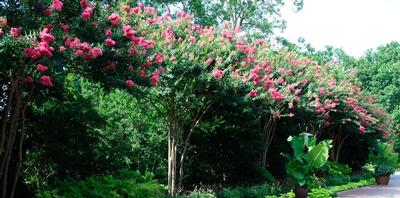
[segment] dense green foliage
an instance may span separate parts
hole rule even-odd
[[[49,189],[42,189],[37,193],[36,197],[41,198],[85,198],[89,197],[98,198],[118,198],[122,197],[129,198],[151,198],[164,197],[165,191],[164,187],[153,180],[153,174],[147,173],[143,176],[138,172],[125,171],[118,172],[114,177],[110,175],[99,177],[89,177],[81,181],[67,180],[57,182]]]

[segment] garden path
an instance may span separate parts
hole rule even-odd
[[[395,174],[391,176],[390,180],[389,185],[385,186],[381,186],[375,185],[367,186],[360,188],[347,191],[343,191],[338,193],[338,197],[349,198],[349,197],[354,198],[383,198],[385,197],[400,198],[400,172],[396,172]]]

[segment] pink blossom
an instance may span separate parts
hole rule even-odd
[[[10,33],[13,38],[17,38],[21,36],[20,35],[22,28],[20,27],[11,27],[10,32]]]
[[[169,39],[173,38],[174,34],[174,33],[171,27],[166,28],[162,33],[161,36],[164,37],[169,38]]]
[[[162,64],[164,60],[164,58],[162,54],[157,54],[155,58],[155,63],[160,64]]]
[[[115,45],[116,43],[114,40],[110,39],[106,39],[106,45],[110,47]]]
[[[289,109],[293,109],[294,107],[293,103],[291,101],[289,104],[288,102],[288,107]]]
[[[105,32],[105,36],[107,37],[111,37],[112,36],[112,32],[111,29],[107,29]]]
[[[150,25],[154,25],[156,21],[155,19],[152,18],[148,19],[149,26]]]
[[[28,76],[25,78],[25,82],[30,83],[28,84],[32,84],[34,82],[34,78],[33,80],[32,76]]]
[[[302,91],[302,89],[296,89],[294,95],[299,95]]]
[[[115,26],[119,24],[119,22],[120,18],[118,14],[114,13],[112,14],[108,17],[108,18],[112,25],[116,25]]]
[[[123,27],[122,25],[122,29],[124,33],[124,37],[125,35],[127,38],[132,39],[137,32],[138,31],[134,31],[131,27],[131,26],[128,25],[124,25]]]
[[[70,28],[68,24],[61,24],[61,28],[62,28],[64,32],[68,32]]]
[[[2,29],[1,27],[0,29],[0,38],[4,33]]]
[[[0,26],[7,26],[8,24],[7,19],[0,19]]]
[[[322,114],[326,112],[326,110],[322,108],[318,108],[320,109],[316,109],[318,110],[316,111],[318,114]]]
[[[27,57],[31,58],[32,59],[36,59],[40,57],[41,56],[40,52],[36,49],[32,48],[25,48],[24,51]]]
[[[126,12],[126,13],[130,14],[131,9],[130,6],[126,5],[124,5],[123,8]]]
[[[223,37],[224,38],[230,41],[231,39],[232,41],[233,36],[228,32],[226,30],[222,30],[221,33]]]
[[[211,57],[209,58],[205,61],[205,65],[209,66],[212,62],[213,60]]]
[[[196,42],[196,38],[192,36],[190,36],[188,40],[190,43],[195,43]]]
[[[303,84],[305,84],[309,81],[306,79],[302,79],[301,82]]]
[[[384,134],[383,134],[385,138],[389,138],[390,136],[390,132],[388,131],[384,131]]]
[[[96,58],[103,55],[102,50],[99,48],[95,47],[90,50],[90,54],[91,58]]]
[[[46,75],[43,75],[42,77],[41,75],[40,82],[43,86],[49,87],[53,86],[52,82],[50,77]]]
[[[251,90],[248,95],[251,97],[253,97],[257,96],[258,92],[258,90]]]
[[[42,42],[51,42],[55,40],[55,37],[52,35],[48,33],[48,29],[46,28],[44,28],[44,30],[40,32],[40,38]]]
[[[81,18],[84,20],[88,20],[91,16],[93,13],[93,8],[89,7],[86,7],[82,13]]]
[[[47,9],[44,9],[43,13],[45,17],[47,17],[51,16],[52,11],[50,9],[46,8]]]
[[[258,39],[257,42],[258,45],[262,45],[264,43],[264,39]]]
[[[65,45],[71,48],[72,49],[77,49],[80,44],[80,42],[79,38],[76,37],[74,40],[75,41],[71,41],[69,37],[68,37],[65,42]]]
[[[286,70],[285,70],[284,74],[288,76],[291,76],[292,74],[292,70],[290,69]]]
[[[131,80],[126,80],[125,84],[127,88],[130,88],[134,86],[136,84]]]
[[[171,62],[176,61],[176,56],[171,56],[169,60],[169,61],[173,61]]]
[[[158,81],[159,83],[160,77],[160,73],[164,71],[164,68],[161,67],[160,69],[156,69],[152,74],[151,83],[153,85],[157,85]]]
[[[217,79],[223,78],[221,77],[224,75],[224,71],[217,68],[214,68],[212,72],[212,76]]]
[[[364,126],[360,126],[359,129],[360,134],[361,133],[365,133],[366,130]]]
[[[59,49],[59,51],[63,52],[64,51],[67,49],[63,46],[60,46]]]
[[[279,92],[277,88],[272,87],[268,89],[269,92],[273,99],[277,101],[280,101],[284,99],[284,96]]]
[[[87,0],[81,0],[80,3],[81,8],[85,8],[89,5],[88,4]]]
[[[55,10],[60,11],[62,10],[63,4],[60,0],[53,0],[53,4],[52,4],[51,8]]]
[[[154,7],[145,7],[144,10],[145,11],[142,13],[147,14],[157,15],[156,11]]]
[[[38,64],[37,66],[37,70],[40,72],[44,72],[48,70],[48,67],[45,66],[41,64]]]
[[[177,16],[182,18],[186,16],[186,13],[183,11],[180,12],[179,13],[178,11]]]
[[[83,51],[82,50],[78,50],[75,52],[76,56],[80,57],[83,56]]]
[[[82,42],[84,43],[80,43],[80,45],[79,45],[81,50],[85,52],[88,52],[90,49],[90,45],[86,42]]]
[[[47,42],[40,42],[37,47],[36,49],[38,50],[40,54],[45,56],[50,57],[52,56],[52,51],[54,51],[54,48],[50,47]]]
[[[318,91],[319,89],[319,95],[324,95],[325,92],[323,87],[319,87]]]
[[[140,13],[141,9],[140,7],[136,7],[132,9],[132,13],[136,14]]]

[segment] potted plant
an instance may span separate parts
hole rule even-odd
[[[286,167],[287,172],[291,177],[296,184],[294,191],[296,198],[306,198],[309,190],[308,186],[311,180],[315,173],[323,167],[326,163],[328,159],[329,155],[329,149],[332,141],[328,140],[322,141],[317,144],[317,140],[310,134],[306,133],[303,133],[296,137],[289,136],[288,140],[290,143],[293,150],[293,155],[284,155],[288,160]]]
[[[398,160],[398,153],[394,152],[394,146],[395,145],[384,142],[378,142],[376,149],[371,151],[370,155],[370,159],[375,166],[375,179],[377,184],[380,185],[388,185],[390,179],[390,175],[392,175],[395,171],[395,167]]]

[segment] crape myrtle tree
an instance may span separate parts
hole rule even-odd
[[[260,118],[265,124],[265,150],[261,155],[261,164],[266,163],[264,157],[273,136],[276,120],[283,116],[302,118],[303,122],[300,126],[309,130],[316,136],[321,132],[321,128],[333,124],[353,123],[361,133],[381,131],[389,134],[390,125],[380,124],[385,121],[378,112],[376,115],[365,101],[365,97],[357,86],[340,66],[330,67],[326,65],[321,66],[311,59],[302,56],[285,48],[277,49],[263,40],[258,40],[238,35],[241,26],[226,22],[220,29],[210,26],[202,27],[194,23],[190,15],[182,11],[171,17],[168,13],[159,16],[155,8],[131,3],[123,5],[116,4],[112,6],[102,3],[83,0],[79,3],[66,1],[55,0],[41,2],[43,14],[43,26],[36,29],[24,29],[23,24],[8,27],[6,19],[1,22],[0,37],[0,71],[3,78],[7,79],[4,89],[8,92],[1,125],[0,175],[2,197],[13,196],[22,156],[21,150],[24,134],[25,110],[32,96],[41,97],[33,91],[38,88],[57,88],[58,76],[68,73],[77,73],[88,78],[100,81],[105,87],[126,87],[130,93],[144,98],[156,108],[161,106],[159,113],[164,117],[168,136],[168,192],[173,195],[182,190],[182,180],[184,176],[184,165],[191,136],[212,106],[223,96],[234,91],[241,93],[250,101],[259,100],[264,109]],[[343,113],[339,120],[330,116],[333,111]],[[18,154],[17,161],[11,164],[12,155],[16,149]],[[306,112],[307,117],[294,111]],[[11,171],[9,167],[15,164],[16,168]]]

